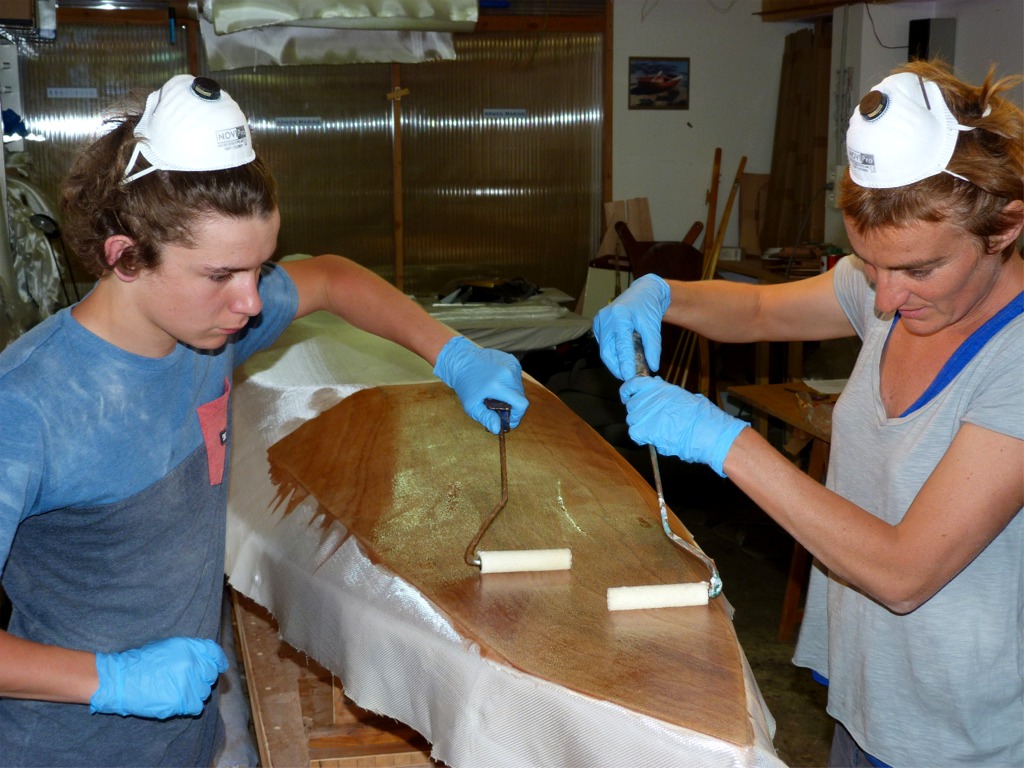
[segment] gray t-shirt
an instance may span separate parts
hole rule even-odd
[[[864,750],[893,766],[1020,766],[1024,764],[1024,518],[1020,511],[979,556],[926,603],[907,615],[896,615],[867,596],[831,577],[815,564],[794,662],[829,678],[828,712],[845,726]],[[1024,315],[1019,314],[978,349],[965,367],[923,405],[907,415],[887,419],[879,392],[880,360],[893,318],[874,314],[874,293],[856,257],[848,257],[837,265],[834,276],[836,295],[864,345],[834,413],[827,487],[887,522],[899,522],[964,422],[1024,440]]]

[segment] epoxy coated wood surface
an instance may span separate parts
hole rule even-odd
[[[661,530],[656,493],[619,454],[547,390],[527,380],[530,407],[520,426],[506,435],[509,501],[481,542],[480,549],[536,549],[569,547],[574,558],[571,571],[483,574],[463,561],[464,550],[501,495],[498,439],[467,417],[454,393],[440,383],[387,386],[359,391],[273,445],[269,451],[272,476],[290,505],[314,495],[323,512],[339,520],[356,536],[370,557],[414,585],[440,609],[463,636],[475,640],[485,656],[587,695],[739,745],[752,744],[739,644],[721,598],[706,606],[609,612],[605,604],[607,587],[707,580],[707,569],[695,558],[672,544]],[[689,533],[673,518],[673,527],[689,540]]]

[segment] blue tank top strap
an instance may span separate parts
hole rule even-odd
[[[1024,313],[1024,290],[967,338],[952,355],[926,390],[900,417],[905,417],[922,407],[951,382],[988,342],[994,336],[1015,318]],[[898,319],[898,314],[893,323]]]

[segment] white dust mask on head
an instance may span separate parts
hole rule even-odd
[[[947,165],[953,154],[959,132],[973,129],[959,124],[945,103],[939,86],[912,73],[907,72],[888,76],[861,100],[850,119],[846,140],[851,179],[859,186],[871,188],[890,188],[904,186],[944,172],[961,179],[968,179],[947,169]]]
[[[144,112],[134,131],[138,142],[125,170],[123,183],[127,183],[158,169],[172,171],[211,171],[241,166],[255,159],[248,122],[238,105],[213,79],[188,75],[179,75],[171,78],[161,89],[149,94]],[[129,175],[141,154],[152,166]]]

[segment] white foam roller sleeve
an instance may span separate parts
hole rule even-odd
[[[570,549],[525,550],[491,551],[478,551],[481,573],[566,570],[571,568],[572,555]]]
[[[609,611],[707,605],[709,601],[709,582],[698,582],[696,583],[666,584],[625,587],[612,587],[607,589],[607,603]]]

